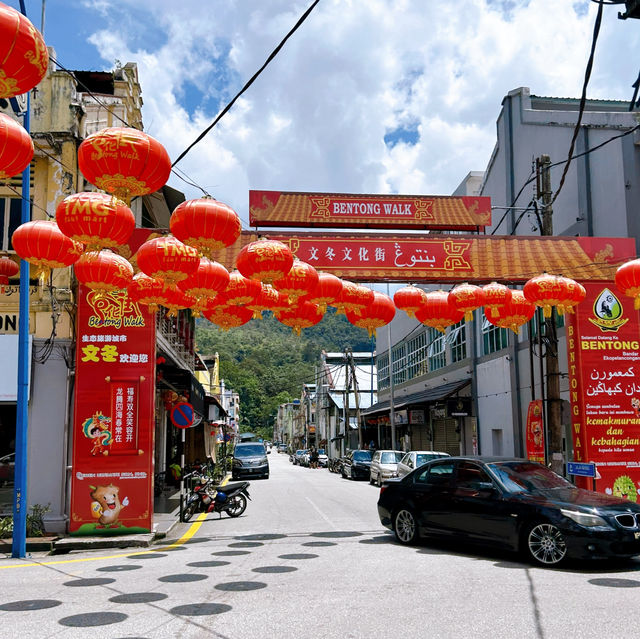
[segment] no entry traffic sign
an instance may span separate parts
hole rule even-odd
[[[171,422],[178,428],[184,429],[192,426],[194,421],[194,410],[192,405],[185,402],[181,402],[172,407],[170,414]]]

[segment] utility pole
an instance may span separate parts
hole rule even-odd
[[[344,351],[345,369],[345,383],[344,406],[344,434],[342,448],[342,456],[346,455],[347,441],[349,433],[349,395],[350,387],[349,370],[346,346]]]
[[[546,341],[545,361],[546,367],[546,416],[548,440],[548,448],[551,459],[551,467],[557,474],[564,474],[564,461],[562,451],[562,430],[561,417],[560,376],[558,354],[558,345],[555,307],[552,307],[551,317],[544,320],[544,334]],[[549,155],[542,155],[536,159],[538,196],[543,201],[541,235],[546,236],[553,236],[553,220],[551,179],[550,172],[551,161]]]
[[[361,425],[361,420],[359,400],[359,391],[353,355],[351,349],[349,349],[349,360],[352,378],[354,385],[354,390],[356,409],[356,416],[358,431],[358,448],[363,449],[363,435]]]

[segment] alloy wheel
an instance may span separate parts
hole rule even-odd
[[[409,544],[414,542],[417,538],[417,528],[414,515],[409,510],[403,509],[396,514],[394,522],[394,531],[398,540],[404,544]]]
[[[527,537],[527,547],[530,555],[537,563],[548,566],[559,564],[566,557],[567,549],[564,537],[559,529],[552,524],[546,523],[541,523],[534,526],[530,531]]]

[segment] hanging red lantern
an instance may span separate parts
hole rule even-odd
[[[78,150],[78,165],[85,178],[97,187],[114,195],[128,203],[132,197],[155,192],[167,183],[171,169],[171,162],[166,150],[157,140],[137,129],[120,127],[104,128],[88,137],[81,144]]]
[[[340,302],[342,292],[343,284],[341,279],[331,274],[322,272],[318,272],[318,283],[312,292],[299,299],[299,301],[308,301],[318,305],[322,313],[325,313],[328,305],[335,306]]]
[[[507,303],[498,308],[498,317],[494,317],[492,313],[488,313],[485,307],[485,316],[490,323],[501,328],[510,329],[517,334],[519,333],[519,327],[529,321],[535,313],[536,305],[526,299],[523,291],[517,290],[511,290],[511,297]]]
[[[286,276],[273,282],[274,288],[283,293],[289,298],[290,302],[295,304],[297,299],[313,292],[319,281],[319,277],[316,269],[307,263],[296,259]]]
[[[91,251],[117,247],[127,242],[135,227],[135,216],[129,207],[121,200],[113,196],[96,192],[83,192],[70,195],[61,201],[56,208],[56,220],[61,231],[70,238],[82,243]]]
[[[196,249],[186,245],[173,236],[161,236],[146,241],[138,249],[135,255],[135,259],[138,267],[149,276],[165,281],[169,286],[188,278],[199,266],[200,258]]]
[[[239,216],[232,208],[225,204],[211,198],[202,198],[184,201],[175,208],[170,219],[170,227],[172,234],[186,244],[195,248],[207,257],[212,258],[212,252],[221,250],[235,243],[241,232],[241,224]]]
[[[396,308],[391,298],[374,290],[374,298],[371,304],[362,309],[357,313],[354,311],[347,311],[346,314],[348,321],[355,326],[366,329],[370,337],[375,336],[377,329],[390,323],[394,319]]]
[[[292,252],[283,242],[263,238],[248,244],[241,249],[236,260],[236,266],[240,273],[246,277],[270,284],[276,280],[281,280],[290,272],[294,259]]]
[[[293,329],[294,334],[300,336],[302,328],[309,328],[319,323],[322,319],[324,315],[320,310],[318,305],[310,302],[301,302],[300,304],[286,311],[278,313],[277,318],[281,323]]]
[[[468,283],[464,283],[454,287],[449,294],[449,301],[457,310],[464,313],[465,321],[473,321],[473,311],[481,306],[485,303],[485,294],[483,288]]]
[[[364,286],[347,281],[343,281],[343,288],[338,305],[338,313],[343,312],[351,312],[357,315],[363,309],[372,303],[374,299],[374,291]]]
[[[0,98],[8,98],[24,94],[36,86],[44,77],[47,70],[49,57],[46,45],[41,34],[23,14],[5,4],[0,3]]]
[[[92,290],[108,292],[127,288],[133,277],[133,267],[125,258],[108,250],[86,252],[74,264],[74,270],[78,281]]]
[[[224,331],[245,325],[253,318],[253,312],[249,309],[238,306],[230,306],[224,305],[204,312],[204,316],[211,322],[216,325]]]
[[[566,280],[566,286],[568,294],[568,299],[565,299],[564,303],[557,306],[557,311],[562,316],[565,312],[570,313],[574,313],[574,308],[586,298],[586,290],[583,285],[573,279],[564,277],[563,279]]]
[[[4,256],[0,258],[0,293],[4,294],[5,291],[4,286],[9,284],[9,279],[17,275],[19,271],[19,267],[17,263],[9,257]]]
[[[615,276],[615,283],[620,292],[627,296],[634,298],[634,310],[640,310],[640,259],[635,259],[622,264],[617,270]]]
[[[483,287],[484,295],[485,299],[484,304],[485,308],[485,315],[497,318],[500,310],[511,298],[512,292],[508,287],[497,282],[492,282]],[[489,309],[489,314],[486,313],[486,309]]]
[[[207,303],[210,298],[225,290],[229,284],[230,276],[226,268],[222,265],[205,257],[201,258],[197,269],[185,279],[178,283],[179,288],[184,292],[196,298],[196,302],[193,306],[194,312],[194,316],[199,316],[202,311],[206,308]]]
[[[12,245],[17,254],[23,259],[36,266],[38,275],[48,273],[49,269],[67,267],[75,263],[83,252],[83,245],[65,236],[54,221],[38,220],[22,224],[15,230],[12,236]]]
[[[231,271],[229,283],[224,293],[226,304],[234,306],[244,306],[257,300],[262,292],[262,284],[257,280],[250,279],[243,276],[238,270]]]
[[[543,311],[543,316],[547,318],[551,317],[551,307],[561,305],[564,309],[564,303],[569,300],[569,292],[567,288],[567,279],[545,273],[532,278],[526,282],[523,288],[523,292],[526,299],[537,306],[542,307]]]
[[[399,289],[394,294],[393,299],[395,306],[399,309],[405,311],[410,318],[415,318],[415,312],[424,305],[426,298],[426,292],[414,285],[410,284]]]
[[[418,321],[445,334],[446,327],[453,325],[461,321],[464,317],[464,312],[457,309],[453,305],[449,300],[449,293],[442,290],[427,292],[425,304],[421,308],[416,311],[415,316]]]
[[[17,121],[5,114],[0,113],[0,180],[4,180],[19,174],[29,165],[34,154],[34,148],[32,140],[29,134]],[[0,86],[2,82],[1,77],[1,67],[0,70]]]
[[[262,284],[262,289],[260,294],[245,307],[253,311],[253,319],[262,319],[262,312],[266,310],[273,310],[277,307],[279,307],[280,293],[271,286],[266,284]]]
[[[135,275],[127,287],[127,292],[130,299],[135,303],[148,307],[150,312],[155,312],[160,305],[166,305],[165,284],[160,280],[151,277],[141,272]]]
[[[173,284],[166,288],[165,293],[165,298],[161,305],[168,309],[167,316],[172,317],[176,316],[179,310],[190,308],[195,305],[197,301],[195,297],[186,293]]]
[[[292,309],[295,305],[291,303],[288,297],[284,294],[278,291],[270,285],[266,285],[276,292],[277,296],[273,304],[269,310],[271,310],[276,318],[278,317],[279,313],[287,311]],[[303,298],[298,298],[297,302],[301,302]]]

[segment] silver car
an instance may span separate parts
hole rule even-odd
[[[373,455],[371,465],[369,483],[371,484],[375,483],[380,487],[383,481],[397,476],[397,467],[404,454],[402,451],[392,450],[377,450]]]
[[[398,464],[397,469],[397,476],[401,478],[411,472],[416,468],[424,464],[433,459],[449,456],[448,453],[435,451],[408,451],[402,458]]]

